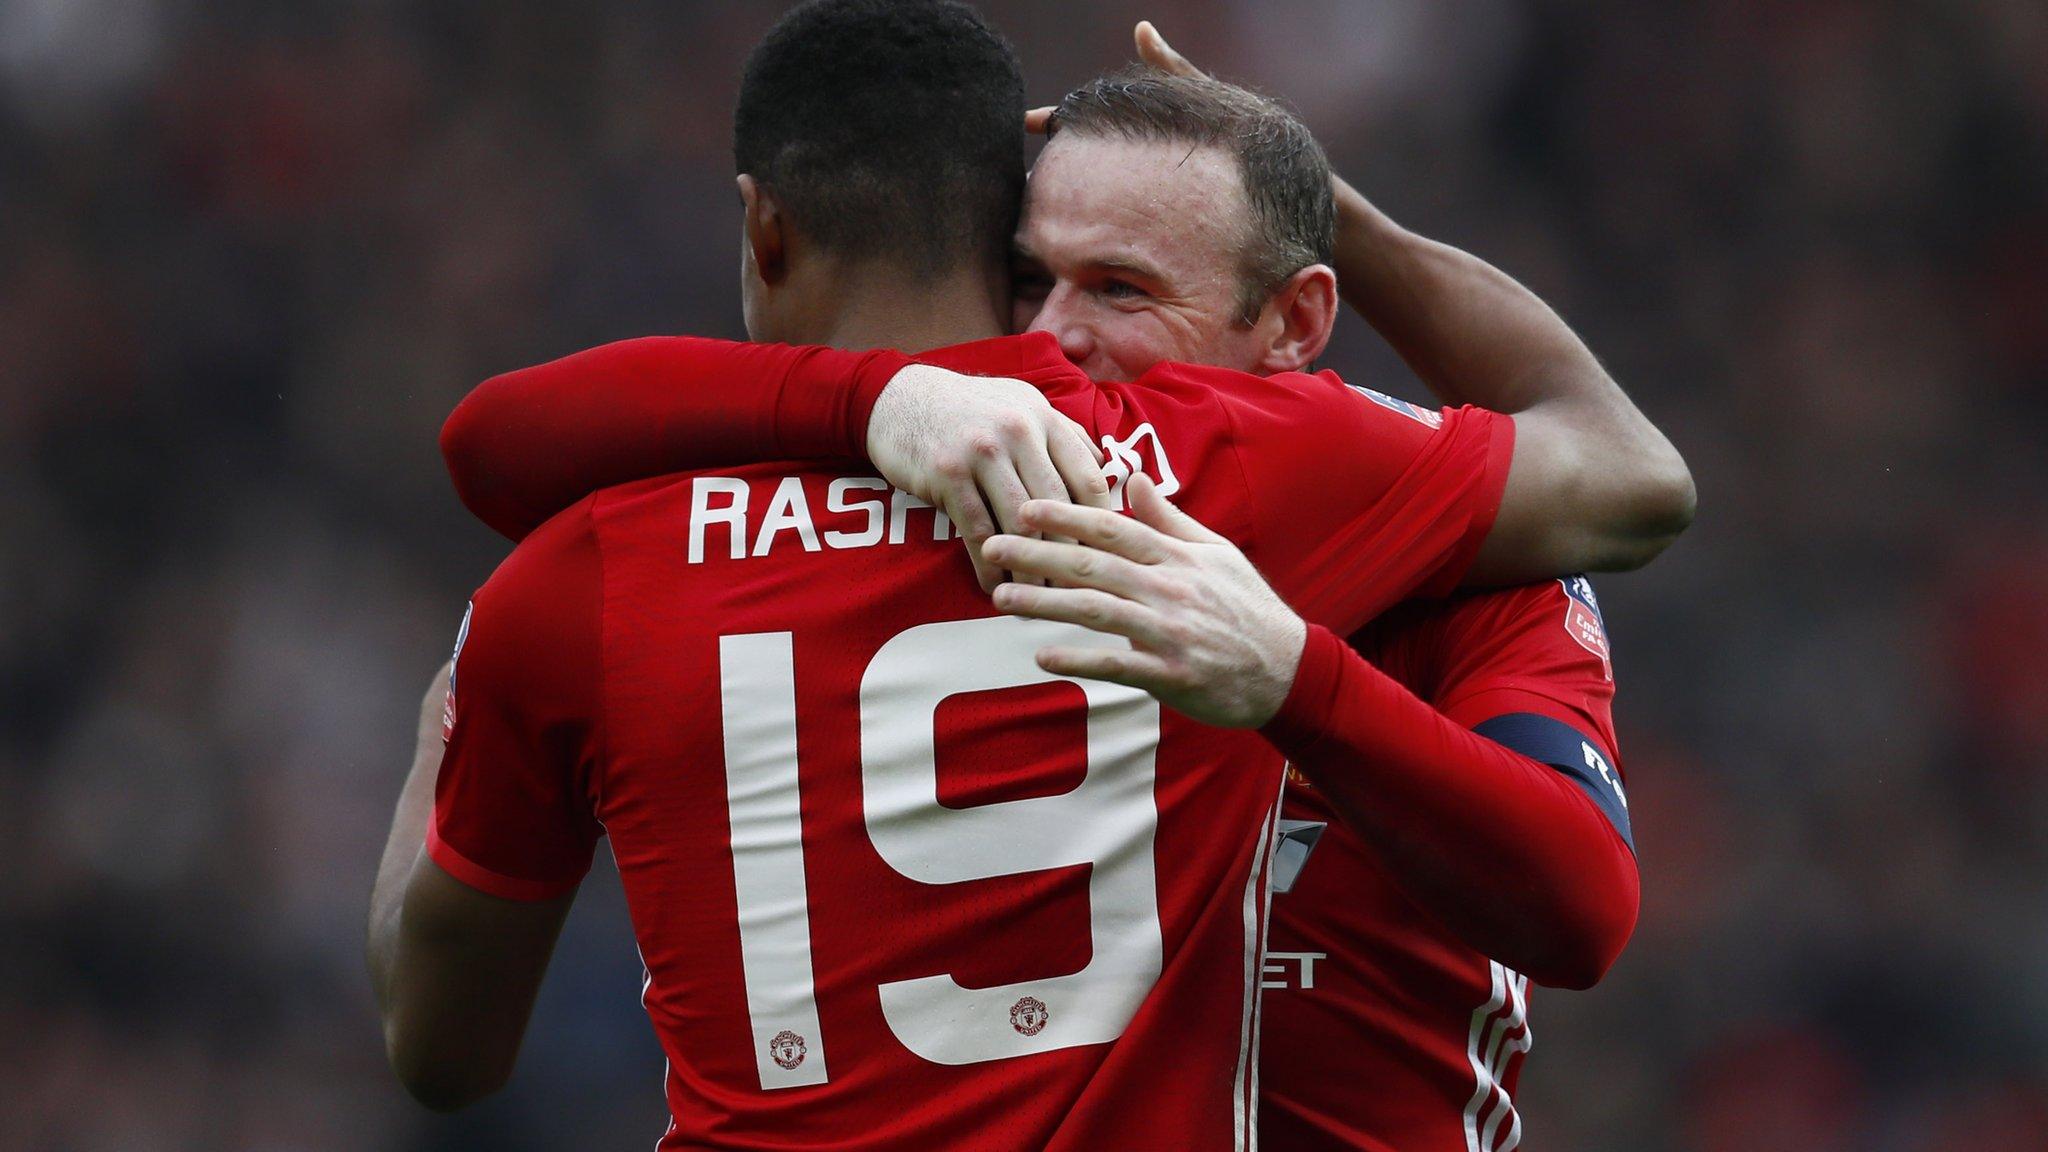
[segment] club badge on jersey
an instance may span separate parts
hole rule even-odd
[[[1573,640],[1590,653],[1600,658],[1607,678],[1611,683],[1613,676],[1609,643],[1599,605],[1590,580],[1583,574],[1559,579],[1569,601],[1564,623],[1566,630]]]
[[[442,738],[445,743],[451,740],[456,717],[456,681],[460,655],[470,627],[473,605],[473,601],[467,605],[458,632],[450,662],[450,674],[442,710]]]

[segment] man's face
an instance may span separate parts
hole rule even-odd
[[[1241,322],[1238,305],[1239,274],[1250,214],[1235,160],[1221,149],[1083,136],[1069,130],[1050,140],[1032,171],[1017,242],[1016,330],[1052,332],[1068,358],[1095,380],[1132,380],[1157,363],[1169,360],[1254,370],[1263,354],[1261,329]]]

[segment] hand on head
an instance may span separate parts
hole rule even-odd
[[[1141,21],[1134,27],[1134,39],[1141,62],[1159,71],[1178,76],[1207,78],[1207,74],[1190,62],[1177,51],[1173,49],[1150,21]],[[1024,121],[1027,133],[1041,135],[1049,133],[1055,106],[1047,105],[1028,110]]]

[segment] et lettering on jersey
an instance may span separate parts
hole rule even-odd
[[[1256,1136],[1255,1047],[1267,876],[1283,768],[1256,733],[1205,730],[1132,689],[1045,674],[1032,657],[1043,644],[1124,644],[1084,629],[996,615],[940,515],[876,487],[874,477],[770,463],[645,480],[599,492],[541,526],[476,595],[429,848],[464,883],[517,899],[547,898],[575,886],[600,834],[611,838],[649,978],[643,1000],[670,1061],[668,1148],[1237,1149]],[[1180,505],[1243,543],[1283,593],[1318,598],[1321,618],[1348,630],[1416,591],[1454,584],[1489,524],[1507,468],[1505,418],[1454,409],[1437,429],[1380,408],[1329,377],[1265,379],[1191,368],[1126,385],[1097,385],[1072,371],[1050,340],[1004,339],[932,356],[949,367],[1026,378],[1093,435],[1123,446],[1128,467],[1176,478]],[[1362,550],[1346,582],[1327,573],[1333,539]]]
[[[1266,1022],[1261,1055],[1261,1135],[1267,1146],[1314,1152],[1359,1149],[1411,1152],[1508,1152],[1523,1138],[1512,1094],[1532,1038],[1528,1018],[1528,979],[1466,945],[1407,897],[1383,861],[1338,819],[1304,777],[1290,770],[1285,814],[1289,819],[1329,822],[1290,892],[1275,897],[1266,973]],[[1573,617],[1591,585],[1575,579],[1461,595],[1443,602],[1403,604],[1351,638],[1359,653],[1457,723],[1483,734],[1500,733],[1512,749],[1557,768],[1585,790],[1630,844],[1612,718],[1613,687],[1605,652],[1586,645]],[[1608,772],[1586,767],[1595,758]]]

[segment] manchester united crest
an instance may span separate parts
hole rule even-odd
[[[1049,1020],[1049,1010],[1044,1002],[1034,997],[1026,996],[1017,1001],[1010,1010],[1011,1025],[1017,1032],[1025,1036],[1034,1036],[1043,1030]]]
[[[769,1052],[776,1064],[786,1070],[792,1070],[801,1065],[807,1055],[807,1046],[804,1037],[792,1031],[782,1030],[775,1035],[769,1043]]]

